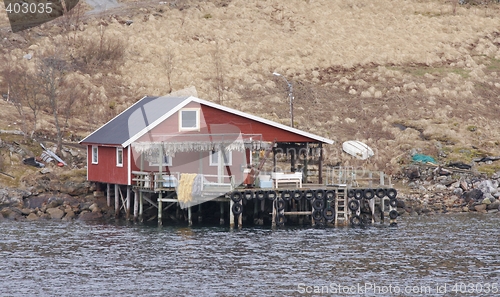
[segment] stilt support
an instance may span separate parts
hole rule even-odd
[[[119,185],[115,184],[114,186],[115,198],[115,218],[118,218],[119,216],[119,212],[120,208],[119,203]]]

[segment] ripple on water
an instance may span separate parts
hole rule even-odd
[[[81,223],[0,221],[1,238],[0,245],[2,294],[10,296],[32,295],[43,296],[134,296],[138,295],[159,296],[202,296],[267,295],[271,294],[296,296],[298,284],[325,286],[333,284],[349,285],[375,283],[380,285],[423,286],[440,284],[500,282],[500,255],[498,251],[500,215],[456,215],[404,218],[396,229],[375,226],[362,229],[344,228],[315,229],[311,228],[289,228],[274,230],[263,228],[246,228],[239,230],[209,227],[166,227],[160,228],[136,225],[88,225]],[[426,296],[441,296],[434,291]]]

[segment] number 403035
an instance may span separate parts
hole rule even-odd
[[[9,14],[39,14],[50,13],[53,11],[52,4],[51,2],[43,3],[28,3],[24,2],[20,3],[15,2],[17,3],[8,3],[7,7],[6,8],[6,12]]]

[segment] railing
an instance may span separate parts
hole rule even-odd
[[[132,180],[137,188],[145,190],[160,191],[176,190],[179,184],[181,173],[177,172],[164,173],[154,172],[132,171],[133,176]],[[234,174],[230,176],[226,175],[219,176],[215,175],[201,174],[202,183],[201,184],[201,191],[212,192],[227,192],[232,191],[235,187],[234,179],[235,180]]]

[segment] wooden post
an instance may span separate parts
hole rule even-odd
[[[234,215],[232,211],[232,206],[233,208],[234,203],[232,199],[230,199],[229,208],[230,225],[231,230],[233,227],[234,229]]]
[[[111,188],[109,183],[107,183],[107,206],[110,207],[111,205]]]
[[[373,183],[372,181],[373,175],[371,171],[369,173],[369,188],[372,188],[373,187]]]
[[[308,167],[309,147],[307,142],[306,144],[306,152],[304,160],[304,164],[303,171],[304,178],[303,183],[307,183],[308,173]]]
[[[131,190],[130,186],[127,185],[126,198],[126,210],[125,208],[126,215],[126,219],[129,220],[130,218],[130,210],[131,194]]]
[[[380,171],[380,185],[383,186],[384,186],[384,172],[382,171]]]
[[[118,218],[119,214],[120,207],[119,206],[119,185],[115,184],[114,186],[115,198],[115,217]]]
[[[224,202],[220,202],[220,225],[224,225]]]
[[[139,193],[139,221],[142,222],[143,222],[143,193],[141,190]]]
[[[163,211],[162,204],[162,193],[160,190],[159,194],[158,203],[158,226],[162,226],[162,209]]]
[[[239,214],[238,217],[238,228],[241,229],[242,227],[242,214],[243,212]]]
[[[272,211],[272,226],[273,228],[276,227],[276,216],[277,212],[276,205],[276,200],[273,200],[272,205],[273,206]]]
[[[277,159],[276,156],[276,151],[275,147],[272,148],[273,156],[273,172],[276,172]]]
[[[198,222],[201,223],[202,221],[202,208],[201,204],[202,206],[201,202],[198,206]]]
[[[138,189],[134,189],[134,221],[137,221],[138,217],[139,201]]]
[[[318,168],[319,172],[318,182],[319,184],[323,184],[323,177],[322,173],[323,169],[323,154],[322,143],[319,143],[320,154],[319,159],[319,164]]]
[[[192,212],[191,207],[188,207],[188,225],[191,226],[192,226]]]

